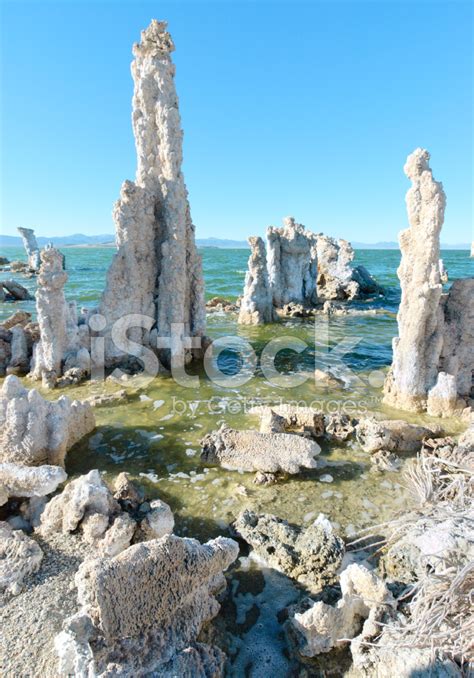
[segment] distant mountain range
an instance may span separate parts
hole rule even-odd
[[[50,238],[42,237],[37,238],[39,246],[42,247],[49,243],[53,243],[56,246],[84,246],[113,245],[115,241],[115,236],[110,234],[92,235],[75,234],[68,236],[55,236]],[[197,238],[195,243],[200,247],[227,249],[249,249],[248,243],[243,240],[237,240],[213,238],[207,238],[201,239]],[[370,243],[365,243],[353,241],[352,244],[355,249],[382,249],[387,250],[399,249],[398,243],[393,241]],[[0,235],[0,247],[22,247],[22,241],[19,236]],[[459,244],[442,244],[440,249],[449,250],[470,250],[470,244],[466,243]]]

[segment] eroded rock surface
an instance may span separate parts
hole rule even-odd
[[[0,588],[15,595],[20,593],[23,581],[25,577],[39,569],[43,556],[42,550],[38,544],[20,530],[12,530],[8,523],[4,522],[0,522]]]
[[[404,169],[413,186],[407,191],[406,202],[410,227],[399,235],[402,257],[398,273],[402,294],[397,318],[399,335],[393,342],[393,362],[384,387],[384,399],[386,403],[404,410],[421,411],[428,409],[430,414],[437,416],[451,416],[465,407],[472,390],[472,372],[474,365],[473,327],[474,313],[474,279],[455,281],[447,296],[442,294],[442,268],[440,264],[440,234],[444,219],[446,197],[441,183],[434,180],[429,165],[429,151],[418,148],[408,158]]]
[[[267,565],[304,584],[312,590],[320,590],[323,586],[333,582],[345,552],[344,542],[334,531],[330,522],[321,514],[309,527],[301,528],[291,525],[286,521],[269,514],[257,514],[246,509],[238,517],[233,525],[235,532],[251,546],[255,555]]]
[[[0,462],[10,462],[27,466],[38,466],[42,464],[49,464],[63,466],[67,451],[85,435],[95,428],[95,418],[90,406],[79,401],[71,401],[63,395],[56,401],[45,400],[35,389],[27,390],[16,376],[10,375],[5,380],[0,393]]]
[[[249,430],[239,431],[223,425],[220,429],[205,436],[201,443],[202,448],[201,459],[204,463],[218,464],[229,470],[258,471],[274,473],[279,471],[295,474],[299,472],[301,468],[317,468],[316,458],[321,451],[319,445],[314,441],[290,434],[284,433],[263,433]]]
[[[68,620],[64,631],[56,638],[56,649],[60,658],[59,673],[88,676],[92,675],[221,676],[225,657],[220,650],[196,641],[203,626],[217,615],[220,606],[214,596],[226,586],[223,572],[238,556],[238,545],[232,540],[221,537],[202,545],[197,540],[170,536],[133,546],[114,558],[89,560],[82,564],[76,576],[80,612]]]
[[[11,463],[0,463],[0,505],[6,503],[9,498],[14,497],[20,498],[41,497],[48,495],[55,491],[59,485],[66,480],[67,475],[63,468],[57,466],[44,464],[44,465],[34,467]]]
[[[250,237],[248,241],[251,247],[251,253],[248,262],[248,269],[246,274],[243,295],[241,301],[238,322],[241,324],[248,324],[253,325],[271,322],[275,319],[274,314],[273,299],[267,267],[267,262],[265,246],[261,237]]]
[[[62,376],[70,370],[78,370],[76,380],[80,380],[90,372],[89,333],[88,325],[80,325],[75,302],[67,303],[63,289],[67,279],[67,274],[63,267],[63,255],[55,248],[49,247],[42,250],[40,255],[41,263],[38,279],[38,286],[36,296],[36,305],[40,336],[40,340],[34,345],[31,373],[32,379],[41,380],[46,387],[54,387]]]
[[[335,647],[341,646],[350,642],[356,644],[362,641],[369,641],[380,632],[379,623],[389,607],[395,609],[397,604],[385,583],[373,572],[362,565],[352,564],[343,571],[340,577],[341,597],[335,606],[319,601],[303,612],[294,614],[289,623],[291,627],[290,633],[296,637],[298,652],[305,657],[313,657],[321,653],[326,653]]]
[[[134,87],[132,121],[137,153],[137,169],[135,182],[125,181],[113,212],[118,250],[108,271],[106,288],[101,299],[100,312],[105,318],[105,359],[108,364],[123,357],[126,351],[111,339],[111,330],[115,322],[131,314],[137,320],[129,333],[130,339],[156,348],[156,336],[171,337],[172,325],[176,326],[180,336],[202,337],[205,329],[205,310],[201,259],[197,252],[194,230],[182,170],[182,131],[174,80],[175,70],[171,57],[174,45],[165,23],[153,20],[146,30],[142,31],[140,43],[134,45],[132,69]],[[146,328],[136,314],[146,317]]]
[[[36,271],[40,268],[40,250],[33,229],[18,227],[18,230],[22,238],[23,243],[28,259],[28,265],[31,270]]]
[[[437,426],[426,427],[409,423],[402,420],[377,420],[373,418],[362,418],[356,426],[356,432],[357,440],[364,451],[372,453],[376,452],[380,450],[392,451],[398,454],[413,454],[421,450],[423,439],[442,435],[442,429]]]

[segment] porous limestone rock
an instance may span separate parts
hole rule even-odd
[[[24,466],[12,463],[0,463],[0,505],[4,504],[11,497],[23,498],[38,497],[45,496],[55,491],[59,485],[66,480],[67,475],[63,468],[46,464],[36,467]]]
[[[93,470],[88,473],[68,483],[62,493],[52,498],[48,503],[42,515],[39,533],[45,535],[57,532],[69,533],[74,532],[85,518],[97,514],[105,517],[107,521],[94,519],[93,525],[85,525],[87,537],[91,536],[91,540],[101,537],[106,530],[101,527],[107,527],[110,516],[120,513],[120,509],[107,486],[102,479],[98,470]]]
[[[56,401],[45,400],[35,389],[27,390],[16,376],[10,375],[5,380],[0,392],[0,461],[15,463],[28,466],[38,466],[42,464],[49,464],[63,466],[67,451],[85,435],[95,428],[95,418],[90,405],[77,401],[71,401],[63,395]]]
[[[134,60],[131,67],[134,84],[132,121],[137,153],[137,169],[135,182],[124,181],[120,197],[113,210],[118,250],[108,271],[106,288],[100,303],[100,312],[105,318],[105,364],[122,359],[127,352],[111,338],[111,332],[115,322],[133,314],[129,339],[156,348],[156,337],[170,337],[173,324],[181,337],[202,337],[205,329],[205,306],[201,259],[197,252],[194,230],[182,170],[182,134],[177,96],[174,82],[175,68],[170,57],[174,45],[165,23],[153,20],[146,30],[142,31],[141,42],[133,46]],[[186,355],[199,352],[199,348],[185,350]],[[146,316],[147,329],[143,329],[143,320],[137,316]],[[161,357],[166,363],[168,352],[160,352]]]
[[[397,318],[399,335],[393,342],[393,362],[384,386],[384,401],[389,405],[411,411],[422,411],[428,408],[431,414],[449,416],[464,409],[472,391],[472,373],[474,365],[473,327],[474,313],[474,279],[456,281],[447,295],[442,295],[442,278],[439,260],[440,250],[440,233],[443,223],[446,200],[442,185],[434,180],[429,165],[430,154],[425,150],[418,148],[408,157],[404,170],[412,185],[407,194],[406,199],[410,227],[399,235],[402,258],[398,273],[402,294]]]
[[[317,263],[315,234],[305,230],[303,225],[296,223],[294,217],[286,217],[282,228],[271,227],[267,229],[268,255],[268,271],[274,306],[280,308],[291,302],[299,302],[305,304],[314,305],[316,301],[316,285]]]
[[[378,420],[369,417],[361,419],[356,427],[356,439],[364,451],[372,453],[382,450],[391,451],[401,454],[413,454],[421,450],[423,439],[442,435],[442,429],[437,426],[424,426],[412,424],[402,420]]]
[[[24,328],[31,320],[31,314],[25,311],[17,310],[8,318],[0,323],[0,327],[4,330],[9,330],[15,326],[20,325]]]
[[[141,531],[145,540],[153,539],[157,539],[173,532],[174,526],[174,516],[168,504],[158,498],[150,502],[150,510],[140,524]]]
[[[99,542],[99,554],[108,557],[114,557],[129,547],[134,537],[137,525],[135,521],[129,514],[124,512],[116,516],[111,524],[102,536]]]
[[[41,261],[36,298],[36,307],[41,339],[34,345],[31,375],[33,379],[42,380],[44,386],[54,387],[65,371],[76,367],[80,369],[84,376],[88,373],[90,366],[89,350],[84,346],[84,332],[88,333],[87,325],[79,329],[76,303],[67,303],[64,292],[64,286],[67,280],[67,274],[63,268],[63,254],[53,247],[47,247],[40,252]]]
[[[40,268],[40,250],[33,229],[18,227],[17,229],[21,236],[26,253],[28,257],[28,265],[31,270],[36,271]]]
[[[345,551],[343,539],[336,535],[329,520],[322,514],[308,527],[300,528],[291,525],[286,521],[269,514],[257,514],[249,510],[244,510],[237,518],[233,526],[235,532],[251,546],[256,556],[268,566],[273,568],[304,584],[309,588],[315,591],[334,581]]]
[[[221,676],[225,656],[220,650],[196,641],[202,627],[217,615],[220,606],[214,596],[226,586],[223,572],[238,556],[238,545],[232,540],[220,537],[202,545],[196,540],[169,535],[162,538],[132,546],[116,557],[85,561],[80,567],[76,576],[80,611],[66,622],[64,630],[55,640],[55,647],[60,659],[58,673],[79,676],[151,675],[156,676]]]
[[[346,442],[353,434],[355,430],[356,421],[346,414],[333,413],[324,416],[325,436],[328,440],[336,442]]]
[[[274,473],[280,471],[292,474],[298,473],[301,468],[317,468],[316,458],[321,451],[319,445],[312,440],[286,433],[263,433],[250,430],[241,431],[230,428],[223,424],[220,429],[205,436],[201,443],[202,448],[201,459],[204,463],[218,464],[229,470],[258,471]]]
[[[317,236],[316,246],[318,263],[317,289],[318,297],[325,300],[340,299],[354,299],[359,294],[359,284],[353,280],[351,263],[354,257],[354,252],[350,243],[342,239],[338,241],[328,236],[322,234]]]
[[[39,545],[32,539],[20,530],[13,530],[7,522],[0,522],[0,589],[12,594],[16,595],[21,592],[22,585],[24,578],[38,570],[41,564],[43,557],[43,553]]]
[[[334,607],[321,601],[316,602],[304,612],[296,613],[289,621],[289,632],[295,639],[299,654],[305,657],[313,657],[349,643],[356,645],[362,641],[369,641],[380,633],[380,627],[378,623],[389,608],[396,609],[396,602],[384,582],[374,573],[362,565],[353,563],[340,574],[340,584],[342,596]]]
[[[243,295],[241,301],[238,322],[242,324],[256,325],[271,322],[275,319],[274,314],[273,301],[267,267],[267,261],[265,247],[263,240],[259,237],[249,237],[248,239],[251,249],[251,253],[248,262],[248,269],[246,273]]]
[[[411,525],[400,538],[389,545],[383,557],[383,569],[389,580],[407,583],[413,583],[422,578],[427,572],[436,573],[439,569],[443,569],[446,557],[451,553],[456,553],[460,562],[466,564],[474,560],[474,512],[471,508],[464,517],[454,512],[452,516],[447,515],[445,520],[436,519],[429,515],[421,517]]]
[[[261,431],[264,432],[266,427],[269,431],[272,425],[275,426],[278,420],[282,431],[290,429],[308,433],[315,438],[322,437],[324,434],[325,425],[323,413],[310,407],[303,407],[285,403],[277,406],[255,406],[249,409],[249,414],[260,416],[261,422]]]

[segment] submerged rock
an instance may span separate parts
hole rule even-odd
[[[95,419],[90,405],[77,401],[71,401],[63,395],[56,401],[45,400],[35,389],[27,390],[16,376],[10,375],[5,380],[0,393],[0,462],[10,462],[28,466],[37,466],[44,463],[63,466],[67,451],[85,435],[95,428]]]
[[[325,435],[328,440],[338,442],[346,442],[355,432],[356,421],[347,415],[345,414],[330,414],[324,416],[325,428]]]
[[[17,596],[21,591],[23,579],[38,570],[41,564],[43,557],[43,553],[39,545],[32,539],[26,535],[20,530],[14,530],[5,522],[0,522],[0,589]]]
[[[275,319],[272,294],[267,267],[267,261],[265,247],[262,238],[258,237],[247,238],[251,248],[251,253],[248,262],[248,269],[245,279],[243,295],[241,301],[238,322],[241,324],[253,325],[271,322]]]
[[[286,521],[269,514],[257,514],[246,509],[238,517],[233,525],[235,532],[251,546],[256,556],[268,566],[273,568],[304,584],[312,590],[318,590],[334,581],[345,551],[344,542],[334,532],[330,522],[321,514],[310,526],[303,528],[292,526]]]
[[[174,676],[221,676],[226,656],[218,649],[196,642],[202,627],[218,614],[219,608],[215,595],[226,587],[223,572],[238,556],[238,545],[232,540],[221,537],[202,545],[197,540],[170,536],[133,546],[114,558],[89,560],[82,564],[76,576],[80,611],[66,622],[64,631],[56,638],[55,645],[59,658],[59,673],[88,676],[141,675]]]
[[[205,463],[218,464],[229,470],[258,471],[274,473],[280,471],[296,475],[302,468],[317,468],[317,458],[321,450],[317,443],[299,436],[285,433],[262,433],[249,430],[239,431],[223,425],[220,429],[205,436],[201,442],[202,449],[201,460]]]

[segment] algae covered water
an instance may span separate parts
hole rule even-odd
[[[181,386],[168,376],[159,376],[137,389],[134,379],[119,382],[85,383],[78,387],[43,393],[49,399],[64,394],[78,399],[126,388],[129,400],[95,410],[97,427],[68,453],[65,466],[70,478],[97,468],[111,481],[120,471],[127,471],[146,487],[149,498],[159,497],[171,506],[176,519],[175,533],[204,540],[228,532],[232,523],[243,508],[270,513],[300,526],[309,525],[323,512],[338,532],[349,538],[363,528],[384,522],[411,503],[400,473],[380,473],[370,464],[370,456],[352,439],[349,444],[322,443],[319,467],[282,480],[276,485],[259,487],[253,483],[254,474],[204,466],[200,460],[200,439],[224,423],[237,428],[258,428],[259,420],[248,412],[253,405],[289,402],[315,407],[329,413],[343,413],[356,416],[375,412],[416,422],[430,422],[428,417],[397,412],[381,404],[381,388],[387,367],[391,361],[391,342],[397,331],[396,316],[400,295],[396,273],[400,255],[398,251],[365,250],[356,252],[356,263],[365,265],[385,289],[385,296],[351,305],[358,313],[345,316],[320,316],[310,320],[291,319],[270,326],[238,326],[235,313],[209,313],[207,334],[213,339],[236,336],[250,343],[257,357],[257,365],[240,386],[226,386],[209,379],[200,367],[193,370],[200,383],[192,388]],[[278,573],[241,557],[229,574],[229,595],[221,612],[208,631],[230,657],[229,675],[259,677],[296,675],[289,659],[278,616],[281,609],[302,597],[298,585]],[[111,248],[65,248],[68,280],[65,290],[68,298],[88,307],[96,306],[104,286],[107,269],[115,249]],[[218,295],[234,300],[241,294],[249,251],[206,249],[202,250],[207,299]],[[291,387],[283,380],[269,378],[261,366],[262,352],[270,341],[283,338],[297,343],[299,350],[282,350],[275,365],[283,377],[300,376],[300,384]],[[473,261],[465,251],[442,252],[451,280],[473,275]],[[313,381],[314,368],[330,368],[341,380],[341,386],[328,388]],[[238,374],[243,365],[237,353],[224,350],[219,367],[229,375]],[[34,301],[0,304],[2,320],[19,308],[34,312]],[[442,420],[448,434],[460,430],[457,420]],[[23,252],[13,249],[2,253],[10,259],[24,258]],[[37,281],[15,275],[33,293]],[[340,665],[334,675],[342,675]]]

